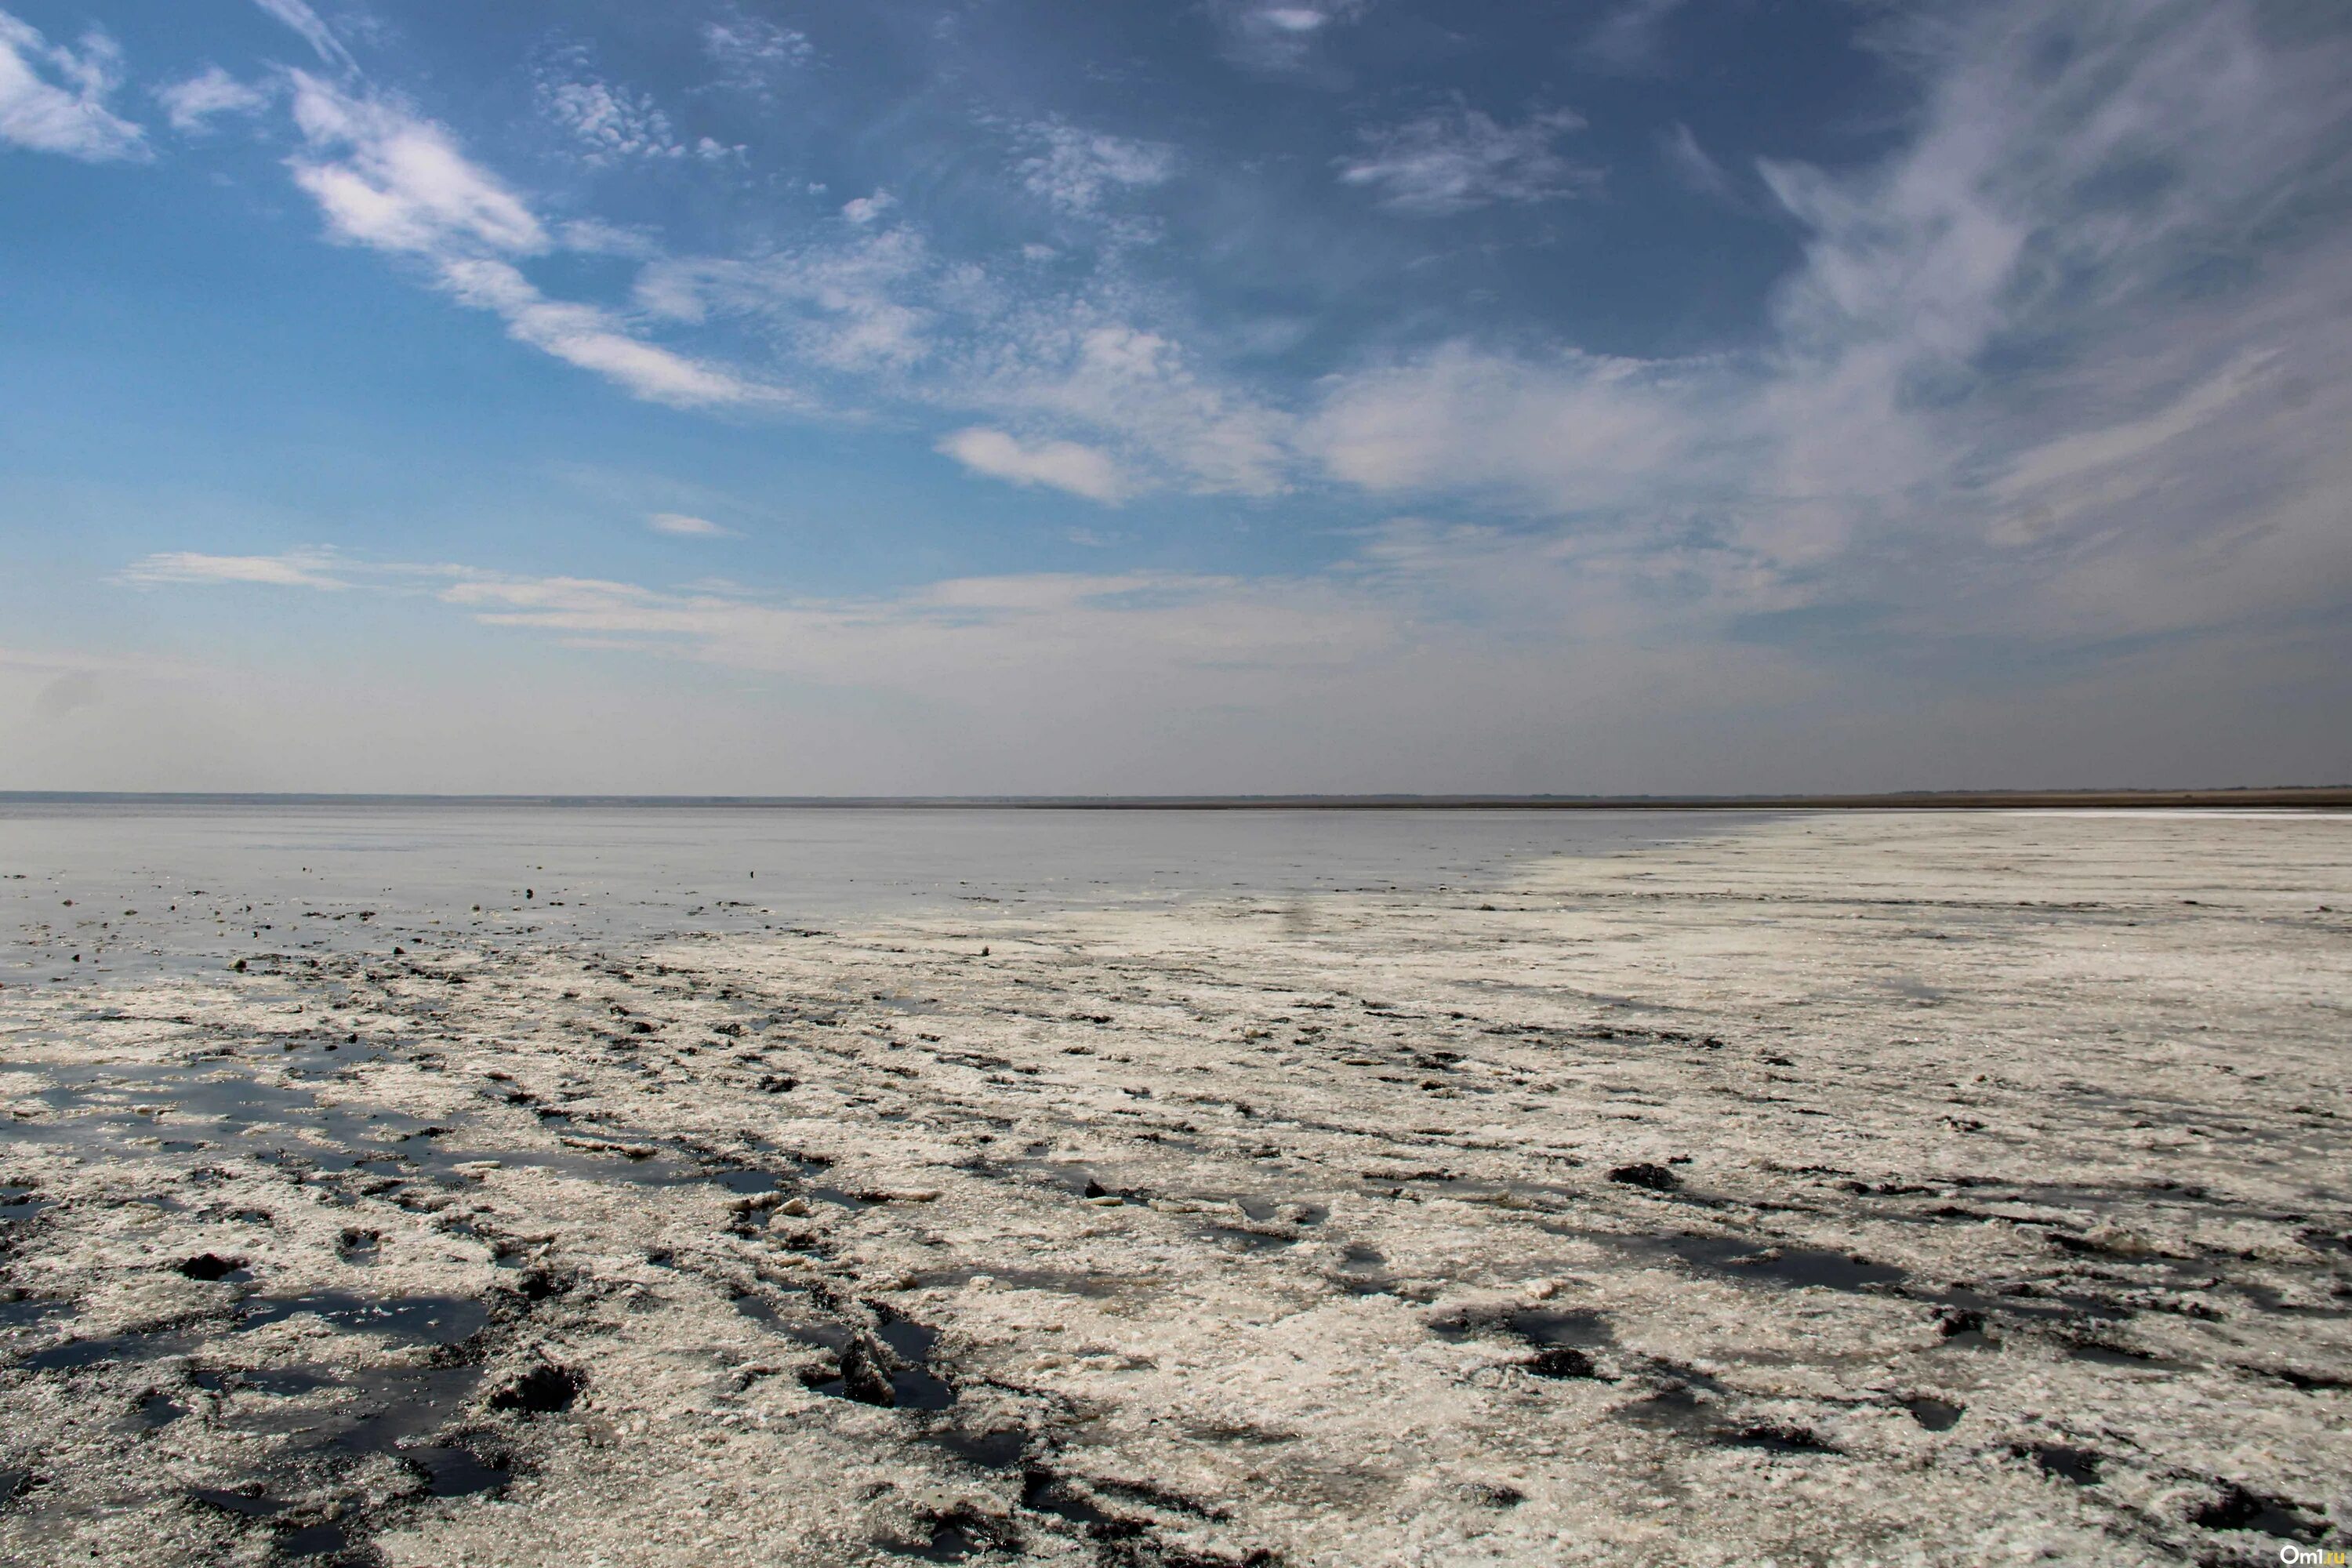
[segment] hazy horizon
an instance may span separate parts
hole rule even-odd
[[[1213,0],[1165,7],[748,0],[442,8],[404,0],[0,0],[0,790],[907,797],[1454,795],[1656,796],[2256,786],[2352,777],[2352,14],[2284,0],[1759,4]]]

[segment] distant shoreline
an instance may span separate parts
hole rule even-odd
[[[2044,808],[2287,808],[2352,811],[2352,784],[2178,790],[2000,790],[1827,795],[1601,796],[1451,795],[1096,796],[742,796],[509,795],[411,795],[277,793],[0,791],[0,807],[43,805],[270,806],[379,805],[576,808],[616,807],[917,810],[1231,811],[1266,810],[1364,811],[1499,810],[1615,811],[1991,810]]]

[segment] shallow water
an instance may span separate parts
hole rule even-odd
[[[1498,868],[1537,857],[1622,852],[1734,825],[1727,813],[1243,810],[1197,811],[355,802],[191,802],[0,798],[0,984],[133,976],[265,953],[384,952],[445,938],[479,943],[625,942],[688,931],[755,931],[962,904],[975,910],[1148,903],[1236,893],[1303,903],[1318,894],[1491,883]]]

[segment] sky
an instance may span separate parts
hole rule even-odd
[[[2352,15],[2334,0],[0,0],[0,788],[832,795],[1460,792],[1588,794],[2344,783],[2352,771]]]

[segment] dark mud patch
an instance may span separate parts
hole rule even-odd
[[[1681,1185],[1680,1178],[1666,1167],[1650,1163],[1635,1163],[1612,1169],[1607,1173],[1610,1182],[1652,1191],[1664,1192],[1675,1190]]]
[[[1108,1511],[1090,1494],[1048,1468],[1032,1465],[1024,1469],[1021,1506],[1034,1512],[1052,1516],[1076,1527],[1087,1538],[1100,1542],[1126,1542],[1146,1533],[1146,1522]]]
[[[1737,1278],[1766,1280],[1790,1289],[1820,1288],[1848,1294],[1886,1289],[1900,1286],[1906,1277],[1903,1269],[1841,1252],[1816,1248],[1768,1247],[1759,1248],[1727,1239],[1689,1237],[1671,1239],[1665,1246],[1676,1256],[1696,1268]]]
[[[2319,1541],[2327,1528],[2322,1521],[2310,1517],[2306,1505],[2253,1491],[2234,1482],[2221,1482],[2220,1495],[2198,1507],[2189,1516],[2190,1523],[2210,1531],[2254,1532],[2308,1543]]]
[[[1600,1378],[1602,1374],[1588,1353],[1572,1346],[1556,1345],[1544,1348],[1520,1365],[1535,1376],[1559,1380]]]
[[[531,1415],[557,1413],[570,1409],[586,1386],[586,1376],[575,1369],[543,1363],[530,1369],[510,1384],[493,1394],[486,1403],[490,1410]]]
[[[2011,1452],[2018,1458],[2030,1459],[2043,1473],[2076,1486],[2086,1487],[2100,1484],[2104,1457],[2095,1451],[2073,1446],[2053,1444],[2036,1444],[2013,1447]]]
[[[1616,1415],[1625,1421],[1651,1429],[1683,1434],[1694,1434],[1706,1430],[1715,1405],[1696,1390],[1683,1383],[1670,1383],[1643,1397],[1616,1410]]]
[[[929,1534],[919,1541],[884,1540],[874,1543],[894,1556],[926,1562],[961,1562],[998,1552],[1019,1552],[1023,1544],[1019,1532],[1008,1521],[989,1516],[966,1504],[947,1511],[919,1515],[919,1524]]]
[[[1778,1423],[1754,1425],[1720,1433],[1716,1439],[1720,1446],[1785,1455],[1808,1454],[1833,1454],[1841,1452],[1834,1444],[1807,1427]]]

